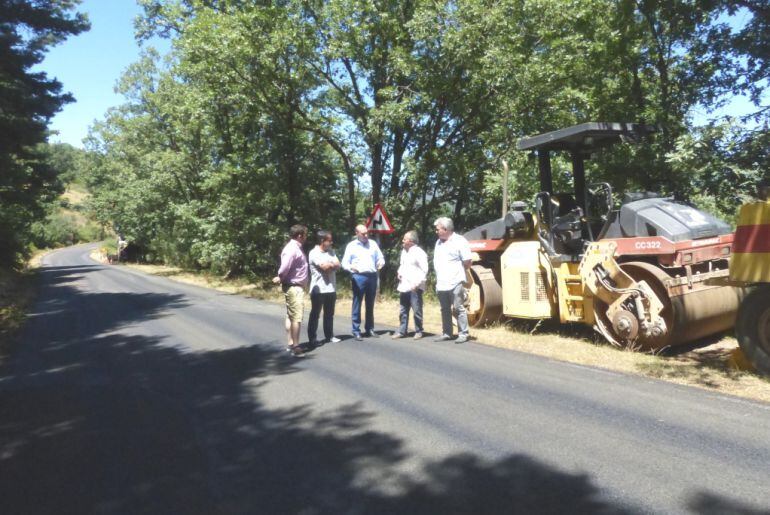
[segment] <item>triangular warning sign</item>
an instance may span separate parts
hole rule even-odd
[[[366,225],[369,233],[391,234],[395,231],[383,207],[379,203],[374,206],[373,211],[367,220]]]

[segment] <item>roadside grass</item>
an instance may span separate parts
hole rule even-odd
[[[6,270],[0,270],[0,364],[11,351],[11,345],[15,332],[24,322],[29,307],[34,299],[36,290],[34,274],[29,270],[21,272]]]
[[[487,328],[470,330],[473,340],[486,345],[538,355],[551,359],[632,374],[705,389],[717,393],[770,402],[770,379],[749,371],[739,369],[736,362],[737,341],[730,335],[717,335],[696,344],[672,349],[656,355],[629,351],[615,347],[607,343],[589,327],[576,324],[563,325],[553,321],[535,322],[509,320]],[[127,266],[149,274],[161,276],[182,282],[273,302],[283,302],[282,292],[267,279],[255,284],[241,279],[231,280],[165,266],[128,264]],[[398,326],[398,301],[395,294],[386,291],[378,299],[375,305],[376,328]],[[441,332],[440,310],[433,294],[426,294],[424,306],[424,327],[426,332],[436,334]],[[345,275],[340,275],[336,314],[343,317],[350,312],[352,300]],[[349,326],[335,328],[337,334],[347,334],[350,330]],[[103,255],[96,253],[91,257],[103,261]]]

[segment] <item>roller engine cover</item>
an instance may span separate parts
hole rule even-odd
[[[705,212],[678,201],[661,198],[646,198],[625,203],[621,205],[619,212],[614,213],[613,220],[601,238],[653,237],[657,236],[664,237],[673,242],[701,239],[732,233],[730,225]]]
[[[511,238],[521,239],[525,239],[530,237],[534,229],[534,222],[530,213],[516,210],[508,212],[505,217],[499,219],[477,227],[463,234],[466,239],[470,241],[475,240],[491,240]]]

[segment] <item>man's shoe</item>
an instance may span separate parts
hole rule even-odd
[[[396,332],[394,332],[391,337],[393,339],[399,339],[404,337],[404,335],[400,333]]]
[[[414,335],[414,339],[417,340],[423,338],[423,333],[421,332],[416,332]]]
[[[342,340],[341,339],[333,336],[332,338],[328,339],[328,342],[333,343],[338,343]]]
[[[363,339],[361,334],[355,333],[353,336],[356,341],[362,341]]]
[[[444,334],[441,335],[433,340],[437,342],[442,342],[451,340],[451,336]]]
[[[315,348],[323,346],[326,342],[326,340],[317,340],[310,342],[310,344],[311,348]]]
[[[460,334],[455,341],[456,344],[460,344],[464,343],[468,341],[469,337],[467,334]]]
[[[288,346],[286,350],[293,356],[296,357],[304,357],[305,353],[305,350],[300,346],[302,345],[290,345],[292,346]]]
[[[365,333],[365,336],[371,338],[379,338],[379,336],[376,332],[372,331],[369,331]]]

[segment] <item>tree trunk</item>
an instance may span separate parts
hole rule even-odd
[[[293,123],[293,110],[289,109],[285,118],[285,128],[280,136],[282,139],[280,160],[287,180],[287,192],[288,198],[287,221],[290,225],[297,223],[297,216],[296,207],[299,206],[301,190],[298,167],[296,157],[296,150],[292,136],[294,134]],[[289,106],[289,101],[284,104]]]
[[[356,224],[356,206],[355,183],[354,173],[346,156],[343,160],[347,179],[348,197],[348,227],[352,229]]]
[[[453,221],[456,228],[461,226],[463,222],[462,217],[462,210],[464,206],[466,199],[467,181],[467,177],[463,175],[458,188],[457,199],[454,210],[453,215]]]
[[[400,175],[403,159],[403,155],[405,151],[405,138],[403,129],[398,129],[394,131],[393,152],[393,159],[391,175],[390,190],[390,195],[394,196],[400,193]]]
[[[421,241],[424,241],[427,236],[429,232],[429,227],[428,212],[426,204],[427,200],[428,188],[427,181],[422,181],[422,185],[421,214],[420,212],[421,224],[420,231]]]
[[[372,170],[371,171],[372,197],[374,204],[379,203],[381,198],[381,194],[383,173],[383,164],[382,160],[383,152],[383,145],[382,141],[376,141],[371,147]]]

